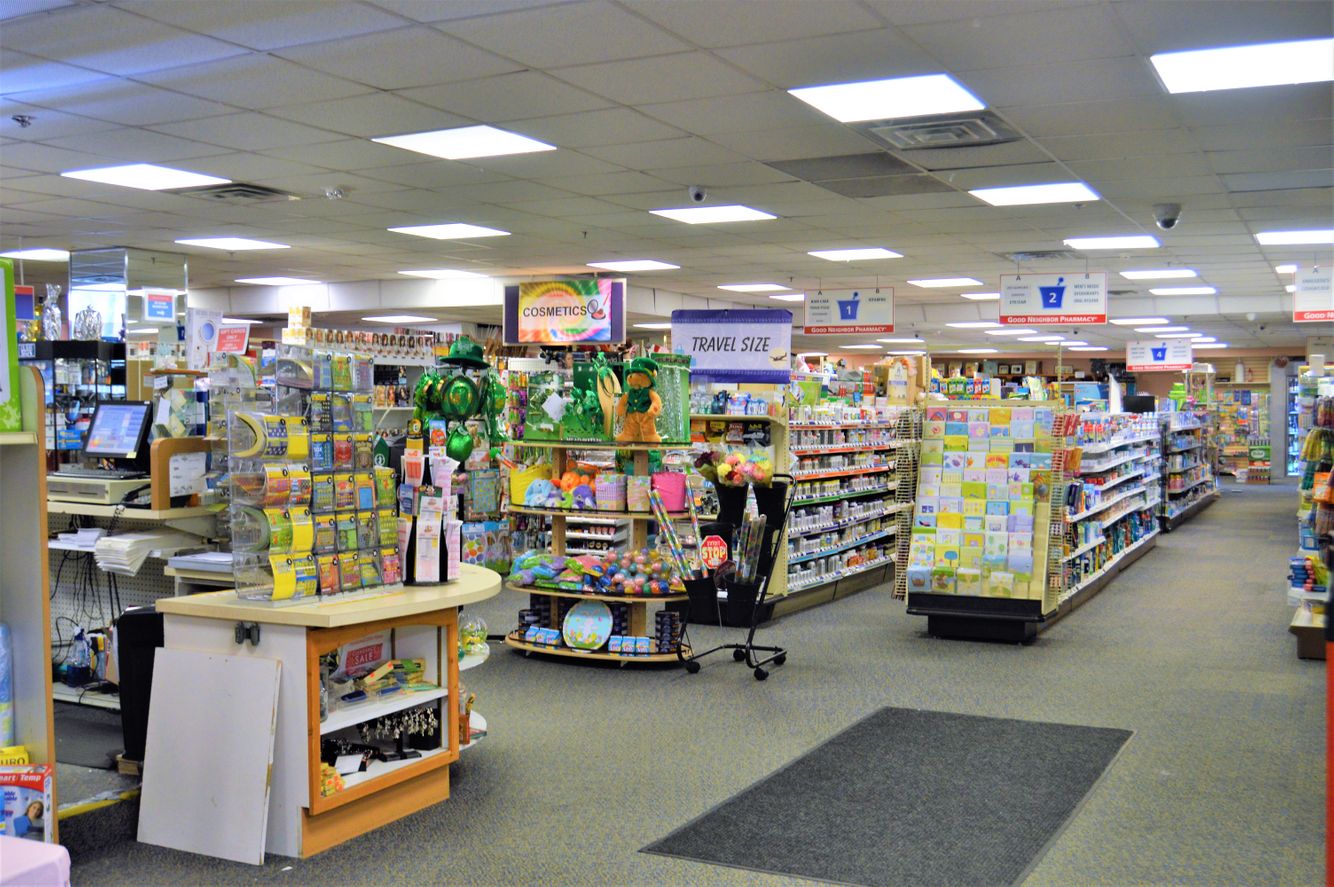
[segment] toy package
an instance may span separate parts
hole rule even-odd
[[[52,789],[53,769],[51,765],[0,766],[0,836],[51,842],[55,813],[52,807]]]

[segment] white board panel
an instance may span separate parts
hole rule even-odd
[[[276,660],[238,657],[163,648],[156,652],[144,767],[138,841],[258,865],[263,863],[268,813],[269,776],[273,755],[281,663]]]

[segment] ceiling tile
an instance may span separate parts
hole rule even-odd
[[[1146,97],[1137,99],[1065,104],[1039,107],[1011,108],[1005,112],[1005,119],[1023,130],[1027,135],[1040,141],[1049,136],[1069,136],[1171,129],[1182,123],[1176,107],[1168,97]]]
[[[399,92],[403,97],[474,120],[496,123],[537,116],[546,116],[607,108],[610,102],[537,71],[521,71],[455,83],[422,87]]]
[[[1260,127],[1239,123],[1217,126],[1206,126],[1196,127],[1191,131],[1201,147],[1208,152],[1218,152],[1299,146],[1328,146],[1334,138],[1334,120],[1325,118],[1309,120],[1291,120],[1278,127]]]
[[[1084,59],[1068,62],[961,71],[957,77],[990,107],[999,108],[1134,98],[1138,96],[1161,96],[1162,88],[1151,72],[1149,63],[1142,56],[1127,56],[1118,58]]]
[[[719,133],[711,136],[711,140],[745,154],[753,159],[765,161],[791,160],[826,155],[839,155],[865,152],[873,143],[846,127],[832,123],[816,126],[792,127],[756,132]]]
[[[663,187],[663,178],[656,176],[650,176],[643,173],[631,171],[623,171],[606,174],[552,177],[548,179],[549,184],[572,193],[591,196],[634,193],[649,191],[660,191]]]
[[[322,102],[296,104],[266,109],[266,114],[348,135],[368,138],[449,128],[471,124],[473,121],[393,95],[379,92]]]
[[[562,147],[580,148],[595,146],[607,146],[678,137],[684,135],[680,130],[652,119],[636,111],[624,108],[609,109],[514,121],[512,129],[525,135]]]
[[[58,11],[52,14],[25,18],[8,23],[0,32],[0,48],[27,52],[73,65],[122,76],[140,74],[176,65],[183,59],[202,62],[241,54],[244,50],[233,45],[159,24],[106,5],[98,5]],[[31,52],[39,46],[42,52]]]
[[[975,20],[943,22],[903,26],[903,31],[951,70],[978,70],[1030,64],[1039,59],[1047,64],[1130,55],[1135,50],[1108,4],[1073,8],[1058,7],[1037,12],[1009,14],[986,19],[985,23]]]
[[[104,73],[63,64],[14,51],[6,50],[0,57],[0,94],[9,94],[17,90],[30,91],[52,89],[80,83],[85,83],[104,78]]]
[[[961,189],[969,189],[1015,185],[1040,184],[1068,180],[1069,176],[1059,164],[1052,162],[1040,163],[1009,165],[972,169],[959,169],[940,172],[940,178]]]
[[[683,186],[701,185],[707,189],[714,188],[766,184],[790,181],[795,177],[757,162],[677,167],[656,170],[653,175],[657,178]]]
[[[897,157],[928,170],[944,170],[976,167],[1036,163],[1050,161],[1050,156],[1033,142],[1025,140],[973,148],[966,147],[933,149],[916,149],[896,152]]]
[[[1068,165],[1079,177],[1090,183],[1112,180],[1122,180],[1141,176],[1163,178],[1173,176],[1191,176],[1206,175],[1215,172],[1201,151],[1191,153],[1162,155],[1115,160],[1105,160],[1072,162]]]
[[[1234,0],[1222,4],[1213,0],[1174,0],[1169,3],[1144,2],[1111,4],[1140,51],[1147,55],[1157,52],[1304,39],[1330,35],[1331,30],[1331,11],[1328,4],[1317,2],[1272,2],[1268,0]]]
[[[644,113],[693,133],[703,135],[718,133],[751,132],[780,128],[825,125],[835,126],[827,116],[782,91],[768,91],[641,106]]]
[[[783,89],[812,85],[849,82],[898,76],[939,72],[942,66],[924,50],[895,30],[882,28],[832,36],[806,38],[776,43],[716,50],[716,55],[757,77]]]
[[[270,177],[305,175],[316,175],[322,172],[320,168],[292,160],[246,152],[234,152],[198,159],[190,165],[199,172],[221,176],[237,181],[258,183]]]
[[[452,0],[446,3],[439,0],[375,0],[375,5],[416,21],[428,23],[475,17],[476,16],[559,5],[571,0]]]
[[[1287,170],[1326,170],[1334,168],[1334,148],[1328,143],[1332,135],[1326,132],[1326,145],[1319,147],[1279,147],[1247,151],[1213,151],[1208,153],[1207,158],[1214,171],[1220,173],[1232,173],[1277,172]]]
[[[18,142],[41,141],[71,135],[87,135],[115,128],[115,124],[105,121],[91,119],[23,103],[10,99],[0,99],[0,115],[6,119],[5,134]],[[10,119],[15,115],[25,115],[33,118],[32,125],[26,128],[20,127]],[[5,161],[4,157],[0,154],[0,162]]]
[[[1197,141],[1190,131],[1182,127],[1157,131],[1131,132],[1059,137],[1045,137],[1041,139],[1041,145],[1059,159],[1065,161],[1075,161],[1117,159],[1189,152],[1198,149]]]
[[[508,180],[507,176],[464,163],[444,161],[427,162],[363,168],[356,170],[358,174],[370,179],[381,180],[423,189],[444,188],[467,184],[473,184]]]
[[[531,66],[546,69],[685,51],[691,47],[663,30],[604,0],[545,8],[537,11],[505,13],[443,24],[441,29],[471,43]]]
[[[14,98],[28,103],[123,125],[139,126],[185,120],[222,114],[231,110],[224,105],[128,80],[104,78],[98,82],[43,91],[15,93]]]
[[[624,104],[642,104],[704,98],[751,92],[765,89],[765,83],[739,72],[706,52],[693,52],[564,68],[555,71],[555,76],[602,96]]]
[[[1221,180],[1215,175],[1194,176],[1169,178],[1140,178],[1124,180],[1099,182],[1099,190],[1104,198],[1115,201],[1125,197],[1152,199],[1156,201],[1167,201],[1199,194],[1216,194],[1226,190]]]
[[[72,150],[87,149],[105,157],[126,162],[163,163],[226,153],[228,149],[137,128],[124,127],[99,133],[94,140],[85,135],[69,136],[49,140],[47,144]]]
[[[243,112],[178,123],[160,125],[152,128],[158,131],[240,150],[252,151],[270,148],[334,141],[340,138],[337,134],[252,112]]]
[[[244,108],[258,109],[302,102],[315,102],[367,93],[371,90],[366,86],[316,72],[268,55],[250,54],[242,57],[208,64],[196,64],[145,76],[139,79],[179,92],[211,99]]]
[[[494,172],[517,178],[549,180],[557,177],[622,172],[622,167],[574,150],[560,150],[555,152],[541,152],[468,160],[469,164]]]
[[[1092,5],[1102,0],[933,0],[929,2],[905,2],[901,0],[868,0],[868,5],[896,25],[904,25],[979,19],[1014,13],[1036,12]]]
[[[420,165],[423,161],[422,155],[358,138],[309,145],[268,149],[260,153],[276,157],[296,160],[317,166],[335,170],[351,170],[398,165]]]
[[[1250,191],[1266,191],[1296,189],[1318,189],[1324,191],[1325,200],[1329,199],[1330,189],[1334,187],[1334,169],[1322,169],[1320,170],[1289,170],[1277,172],[1265,172],[1241,174],[1231,174],[1220,176],[1227,187],[1231,192]]]
[[[1334,90],[1329,83],[1315,83],[1267,89],[1263,88],[1222,91],[1174,96],[1182,119],[1189,126],[1225,125],[1245,122],[1253,125],[1284,126],[1293,121],[1329,118],[1334,98]]]
[[[583,152],[630,169],[649,170],[687,166],[695,164],[721,164],[744,161],[746,156],[722,146],[713,141],[691,136],[606,146],[586,148]]]
[[[756,16],[738,15],[735,5],[707,0],[634,0],[633,10],[699,46],[708,47],[735,46],[873,29],[880,26],[880,21],[862,6],[850,0],[821,0],[815,3],[804,0],[765,0],[764,14]]]
[[[22,169],[53,173],[74,169],[88,168],[106,165],[106,158],[86,151],[78,151],[35,143],[21,143],[5,147],[3,154],[4,165]]]
[[[519,70],[522,66],[466,44],[427,27],[417,26],[398,30],[280,50],[274,54],[314,69],[382,89],[403,89],[482,77]]]
[[[329,3],[324,0],[284,0],[278,3],[249,3],[243,13],[232,3],[178,2],[174,0],[136,0],[119,3],[121,8],[162,23],[201,33],[257,50],[266,50],[399,28],[405,24],[401,18],[365,4],[355,3]]]

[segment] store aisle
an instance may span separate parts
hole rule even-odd
[[[444,804],[304,862],[272,858],[262,870],[134,844],[74,866],[75,883],[498,884],[750,884],[811,883],[641,854],[638,850],[885,704],[1135,730],[1135,736],[1030,877],[1028,884],[1315,884],[1323,882],[1323,664],[1296,660],[1280,581],[1294,544],[1292,487],[1230,488],[1224,499],[1172,534],[1095,599],[1028,647],[935,640],[884,591],[872,591],[785,619],[763,634],[792,648],[789,662],[762,685],[732,662],[714,657],[698,676],[526,660],[499,648],[485,666],[465,674],[494,732],[454,770],[453,798]],[[508,627],[521,603],[520,596],[503,594],[483,608],[494,632]],[[696,631],[700,643],[720,633]]]

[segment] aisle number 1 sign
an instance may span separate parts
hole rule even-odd
[[[1296,272],[1293,299],[1293,319],[1294,323],[1313,322],[1334,322],[1334,267],[1301,269]]]
[[[1107,320],[1107,272],[1077,272],[1062,274],[1001,275],[1000,323],[1012,325],[1038,325],[1105,324]]]

